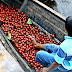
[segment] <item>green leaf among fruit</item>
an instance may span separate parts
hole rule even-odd
[[[29,18],[27,22],[27,24],[32,24],[32,22],[30,18]]]

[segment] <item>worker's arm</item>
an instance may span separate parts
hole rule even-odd
[[[45,45],[47,44],[37,44],[33,46],[35,47],[33,48],[44,49],[45,51]]]
[[[58,45],[54,44],[41,44],[37,43],[34,36],[30,36],[29,34],[28,38],[31,39],[32,43],[33,43],[33,47],[36,48],[43,49],[47,51],[50,50],[52,52],[55,48],[60,47]]]

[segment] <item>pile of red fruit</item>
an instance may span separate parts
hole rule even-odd
[[[27,23],[27,19],[25,14],[22,12],[20,13],[22,14],[19,14],[17,13],[19,9],[18,9],[13,6],[14,7],[9,6],[11,5],[5,6],[2,4],[0,4],[1,8],[0,6],[1,10],[0,15],[0,21],[4,22],[3,23],[1,26],[3,31],[7,34],[8,33],[10,33],[12,35],[12,39],[11,39],[14,43],[18,50],[27,61],[28,62],[30,63],[37,72],[44,66],[42,65],[35,60],[36,53],[39,51],[35,49],[33,49],[33,45],[31,40],[29,38],[28,40],[28,35],[34,35],[36,39],[37,42],[43,44],[49,43],[53,43],[57,44],[59,43],[55,43],[57,42],[53,39],[55,36],[51,34],[50,36],[52,37],[47,37],[47,35],[44,35],[46,34],[40,32],[40,28],[38,28],[38,27],[33,25],[32,23],[32,25],[28,25]]]

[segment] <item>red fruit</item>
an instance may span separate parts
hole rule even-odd
[[[55,42],[55,40],[52,40],[52,42]]]
[[[37,66],[35,65],[34,66],[36,71]]]
[[[50,35],[51,37],[55,37],[55,35],[51,34]]]
[[[53,43],[56,44],[56,42]]]
[[[29,63],[33,66],[35,64],[31,63]]]
[[[22,15],[25,13],[21,12]]]
[[[52,36],[52,34],[49,35]]]
[[[52,37],[49,37],[49,41],[51,38]]]
[[[40,65],[40,67],[43,67],[43,65]]]
[[[40,69],[40,67],[37,68]]]
[[[32,60],[29,61],[32,62]]]
[[[30,49],[34,47],[32,46],[30,46]]]
[[[19,50],[19,54],[20,53],[23,51]]]
[[[35,58],[35,56],[32,56],[32,58]]]
[[[52,37],[55,37],[55,35],[52,35]]]
[[[38,63],[35,63],[36,67]]]
[[[27,61],[28,62],[30,62],[29,58]]]
[[[37,29],[40,30],[40,28]]]
[[[35,63],[35,61],[32,62]]]
[[[36,66],[35,69],[36,70],[37,70]]]

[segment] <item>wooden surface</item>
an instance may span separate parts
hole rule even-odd
[[[66,20],[66,17],[65,17],[56,11],[46,5],[41,2],[37,0],[32,0],[37,3],[49,11],[63,19]]]
[[[17,62],[18,61],[15,61],[13,57],[9,54],[1,43],[0,44],[0,72],[25,72],[23,70]]]

